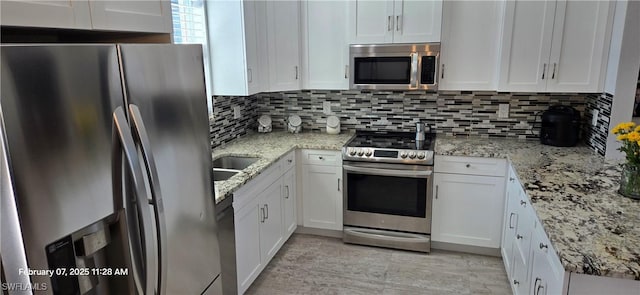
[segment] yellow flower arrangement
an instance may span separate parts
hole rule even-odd
[[[619,192],[624,195],[633,198],[640,198],[640,126],[636,126],[636,124],[632,122],[625,122],[619,124],[612,129],[612,133],[617,135],[617,140],[622,141],[622,146],[618,149],[625,153],[627,162],[623,167],[623,174]]]

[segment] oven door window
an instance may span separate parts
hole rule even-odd
[[[347,210],[354,211],[424,218],[426,216],[427,182],[427,178],[416,178],[383,176],[349,173],[347,176]]]
[[[410,55],[405,57],[354,57],[354,63],[355,67],[354,84],[410,84],[411,76],[411,59]]]

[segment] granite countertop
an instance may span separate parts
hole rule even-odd
[[[617,193],[621,167],[619,163],[607,161],[585,146],[567,148],[545,146],[534,140],[466,138],[439,137],[436,144],[436,154],[441,155],[490,157],[509,158],[542,224],[566,271],[627,279],[640,280],[640,201],[625,198]]]
[[[436,140],[436,155],[506,158],[510,159],[544,229],[566,270],[573,272],[628,279],[640,280],[640,201],[625,198],[616,193],[621,169],[619,163],[606,161],[586,146],[566,148],[541,145],[537,140],[530,140],[440,136]],[[266,134],[251,134],[213,150],[213,158],[229,155],[254,156],[261,157],[258,161],[228,180],[215,182],[217,203],[232,195],[235,190],[290,151],[299,148],[338,150],[350,139],[353,134],[328,135],[323,133],[310,133],[292,134],[284,132],[274,132]]]
[[[341,150],[342,146],[353,136],[353,133],[344,132],[337,135],[331,135],[324,133],[318,133],[308,132],[296,134],[292,134],[287,132],[273,132],[269,133],[252,133],[224,145],[215,148],[212,152],[212,159],[216,159],[228,155],[241,156],[258,157],[257,161],[237,174],[226,180],[214,182],[216,204],[229,197],[241,186],[257,176],[265,169],[289,152],[297,148],[310,149]]]

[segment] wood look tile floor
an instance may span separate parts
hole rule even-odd
[[[300,234],[294,234],[284,245],[248,290],[245,294],[364,294],[368,295],[385,294],[512,294],[502,260],[494,257],[435,250],[428,254],[356,245],[345,244],[339,239]]]

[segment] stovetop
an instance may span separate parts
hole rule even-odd
[[[425,133],[425,141],[416,143],[414,132],[384,132],[362,131],[358,131],[352,140],[345,145],[349,147],[393,149],[418,150],[433,150],[433,144],[435,140],[435,134],[431,133]]]
[[[358,131],[350,141],[346,143],[343,149],[343,160],[352,161],[358,161],[428,165],[433,165],[433,159],[435,140],[435,133],[425,133],[425,141],[416,141],[416,134],[413,132],[386,132]]]

